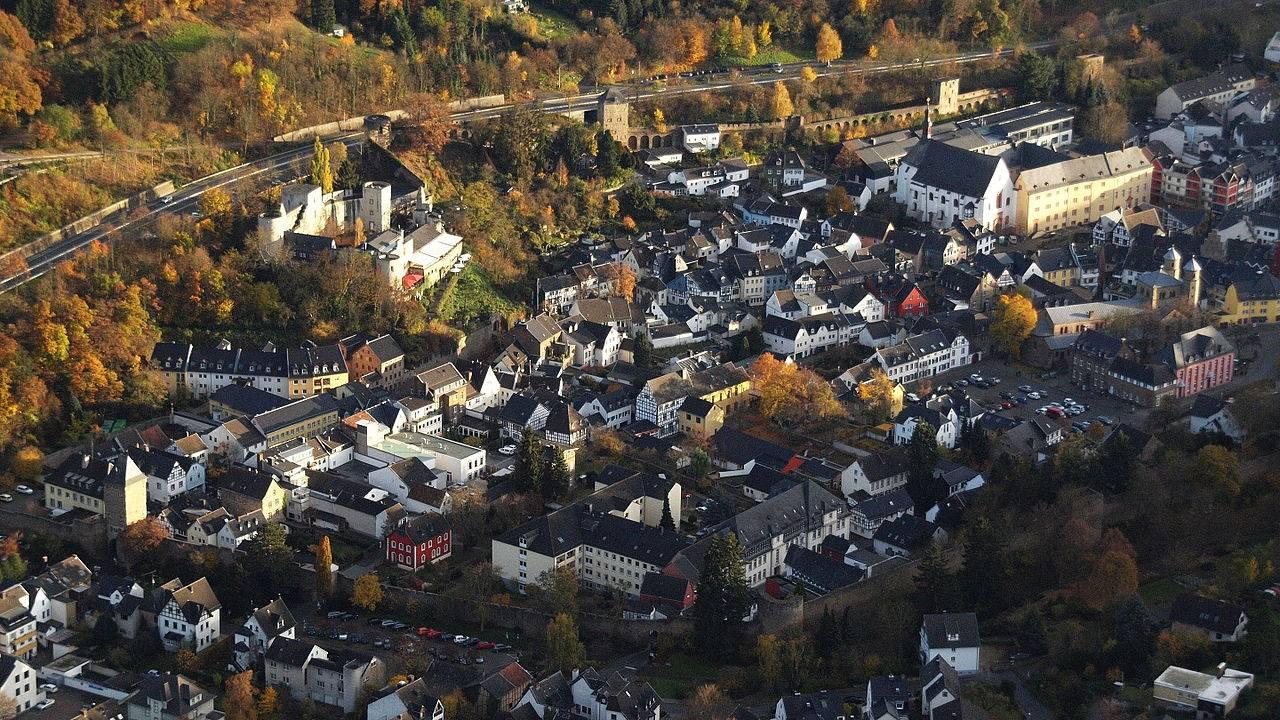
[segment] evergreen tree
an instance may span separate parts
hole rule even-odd
[[[543,466],[541,477],[542,492],[544,499],[558,501],[562,499],[568,494],[570,485],[570,477],[563,451],[556,448],[552,448],[548,451],[549,459]]]
[[[525,426],[516,457],[514,481],[515,488],[520,492],[533,493],[538,493],[542,491],[542,460],[541,453],[542,445],[531,427]]]
[[[675,527],[674,519],[671,512],[669,498],[664,497],[664,501],[660,523],[661,528],[674,531]]]
[[[915,579],[915,590],[912,597],[913,604],[918,613],[923,614],[957,610],[957,581],[948,568],[940,546],[931,543],[925,551],[917,568]]]
[[[939,495],[933,475],[938,459],[938,448],[936,440],[936,428],[926,421],[918,420],[908,447],[908,478],[907,489],[917,510],[917,514],[922,516],[936,501]]]
[[[958,575],[959,585],[968,594],[967,605],[980,615],[990,615],[1005,609],[1016,601],[1012,573],[1006,553],[1006,544],[1002,531],[986,518],[981,518],[971,526],[965,548],[963,564]]]
[[[722,657],[736,648],[743,624],[742,619],[750,611],[751,597],[742,563],[742,551],[735,533],[730,532],[714,536],[706,553],[694,611],[696,646],[709,657]]]
[[[320,33],[329,34],[333,32],[336,22],[336,14],[334,0],[311,0],[311,24],[314,29]]]
[[[646,334],[641,333],[634,338],[633,357],[633,364],[639,368],[647,368],[651,365],[653,345]]]
[[[1108,493],[1119,493],[1125,491],[1133,480],[1137,463],[1136,453],[1127,433],[1117,431],[1099,448],[1098,459],[1097,488]]]
[[[824,607],[817,632],[814,638],[814,648],[817,656],[825,660],[830,659],[832,655],[839,647],[840,626],[835,616],[828,607]]]
[[[598,173],[603,177],[608,178],[612,177],[619,171],[621,158],[620,147],[613,137],[610,131],[604,130],[597,134],[597,149],[596,156]]]
[[[416,48],[417,42],[416,36],[403,8],[397,8],[390,18],[390,35],[396,49],[408,55],[413,54]]]
[[[1154,627],[1155,621],[1152,615],[1139,596],[1135,594],[1117,603],[1112,611],[1110,619],[1111,633],[1114,644],[1112,651],[1114,664],[1120,667],[1129,676],[1146,676],[1150,670],[1148,659],[1154,649],[1155,639]]]

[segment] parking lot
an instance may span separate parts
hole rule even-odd
[[[934,390],[950,387],[961,389],[990,412],[1017,419],[1040,418],[1059,423],[1069,432],[1073,423],[1096,422],[1104,416],[1114,424],[1122,421],[1138,425],[1147,410],[1113,397],[1100,395],[1072,384],[1067,373],[1047,373],[990,359],[931,379]],[[1038,409],[1057,403],[1063,406],[1069,405],[1068,398],[1087,410],[1079,415],[1059,418],[1037,413]],[[1000,383],[984,387],[973,383],[971,377],[976,374],[986,381],[998,379]],[[1004,403],[1012,403],[1012,407],[1001,409]]]
[[[300,630],[302,635],[323,646],[332,647],[358,647],[370,652],[397,654],[403,656],[425,655],[441,661],[467,665],[482,665],[489,663],[507,664],[518,659],[518,650],[497,639],[505,639],[503,630],[494,630],[494,638],[466,637],[460,644],[455,636],[440,628],[416,627],[385,616],[362,617],[349,612],[346,617],[330,617],[322,614],[303,624]],[[383,622],[400,622],[400,626],[386,626]]]
[[[46,697],[55,701],[53,705],[43,710],[31,709],[17,716],[23,720],[68,720],[76,716],[85,708],[95,706],[103,701],[103,699],[75,689],[62,687],[55,693],[48,693]]]

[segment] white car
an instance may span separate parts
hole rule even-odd
[[[34,710],[42,711],[47,709],[55,704],[55,699],[46,699],[34,705]]]
[[[459,635],[454,638],[453,642],[458,645],[461,645],[467,642],[470,638],[464,635]]]
[[[509,444],[499,448],[498,452],[503,455],[510,456],[516,454],[517,450],[517,446],[513,444]]]
[[[55,684],[51,683],[43,683],[38,686],[38,689],[47,693],[57,693],[59,690],[59,686]]]
[[[15,489],[18,493],[26,495],[30,495],[34,494],[34,489],[28,485],[24,484],[20,484],[15,487]]]
[[[172,194],[161,197],[160,199],[163,204],[168,204],[172,202],[174,198]]]

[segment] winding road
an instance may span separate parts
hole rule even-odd
[[[123,232],[140,231],[152,224],[161,214],[193,212],[205,191],[231,185],[256,177],[279,179],[284,177],[294,163],[311,152],[311,145],[303,145],[192,181],[164,200],[155,200],[139,208],[117,212],[95,227],[61,240],[47,247],[21,253],[27,269],[0,279],[0,293],[7,292],[47,273],[59,263],[96,240],[108,241]],[[743,85],[759,85],[798,79],[805,67],[812,67],[819,77],[846,75],[873,74],[975,62],[983,59],[1011,56],[1013,49],[998,51],[973,51],[940,58],[873,64],[862,61],[839,61],[826,66],[804,63],[757,67],[730,71],[702,71],[629,81],[624,85],[632,102],[654,98],[702,92],[717,92]],[[495,118],[513,109],[526,109],[553,114],[573,113],[595,107],[596,100],[603,87],[592,92],[552,99],[512,101],[496,107],[452,113],[451,120],[463,123]],[[324,137],[325,142],[339,141],[355,144],[363,141],[363,132],[346,132]],[[1028,45],[1027,49],[1040,50],[1054,46],[1057,42],[1050,40]],[[95,153],[69,153],[68,158],[83,155],[99,155]],[[0,160],[17,161],[17,156],[6,156]]]

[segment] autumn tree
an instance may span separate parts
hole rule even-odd
[[[49,38],[55,45],[65,46],[84,34],[86,26],[78,8],[69,0],[52,0],[53,12],[52,24],[50,29]]]
[[[794,113],[794,108],[790,93],[785,84],[781,81],[776,81],[774,84],[770,101],[770,118],[777,120],[781,120],[789,117]]]
[[[818,32],[816,43],[816,57],[818,61],[827,64],[842,57],[843,51],[842,42],[839,34],[828,23],[823,23]]]
[[[1089,574],[1078,587],[1077,594],[1088,606],[1096,610],[1104,609],[1119,597],[1135,593],[1138,585],[1138,569],[1135,550],[1120,530],[1113,528],[1104,533],[1097,557]]]
[[[1018,293],[1000,295],[997,301],[989,331],[995,345],[1013,357],[1020,357],[1023,343],[1030,337],[1038,318],[1036,310],[1028,298]]]
[[[272,687],[268,686],[261,691],[258,697],[256,708],[257,714],[259,720],[273,720],[277,717],[278,697],[276,690]]]
[[[854,210],[854,203],[848,192],[843,186],[837,185],[828,192],[824,201],[826,210],[828,215],[833,215],[843,212],[849,212]]]
[[[124,528],[117,539],[117,543],[121,553],[132,559],[130,563],[156,550],[170,536],[167,527],[153,516],[149,515],[131,524]]]
[[[727,695],[715,684],[704,684],[697,687],[688,701],[689,716],[701,720],[728,720],[733,712],[733,705]]]
[[[760,410],[763,415],[785,425],[793,426],[805,421],[818,420],[840,416],[844,413],[844,409],[835,396],[830,384],[810,369],[801,367],[792,362],[781,362],[770,353],[762,353],[752,366],[750,372],[753,387],[760,395]]]
[[[314,559],[316,590],[317,597],[326,598],[332,593],[333,587],[332,562],[332,551],[329,537],[324,535],[314,549]]]
[[[328,148],[323,145],[318,136],[314,140],[311,164],[310,181],[313,185],[319,186],[324,194],[332,193],[334,185],[334,177]]]
[[[223,711],[228,720],[257,720],[257,704],[255,698],[256,690],[253,684],[253,671],[245,671],[234,675],[226,680],[223,696]]]
[[[616,294],[630,301],[634,301],[637,278],[635,273],[630,266],[624,263],[618,262],[610,265],[606,272],[606,277],[614,281]]]
[[[546,634],[547,655],[550,666],[568,675],[573,671],[582,667],[585,657],[585,647],[580,638],[576,622],[570,614],[562,613],[555,616],[553,620],[547,625]]]
[[[374,610],[383,601],[383,591],[379,577],[375,574],[370,573],[361,576],[354,582],[351,600],[352,604],[367,610]]]
[[[858,385],[858,397],[866,405],[869,412],[874,418],[881,420],[887,420],[897,416],[903,406],[903,394],[900,390],[898,383],[890,378],[886,372],[879,368],[873,368],[870,373],[870,378]]]
[[[41,73],[32,66],[29,57],[35,49],[35,43],[26,27],[17,17],[0,10],[0,125],[16,125],[19,116],[32,116],[42,108]]]

